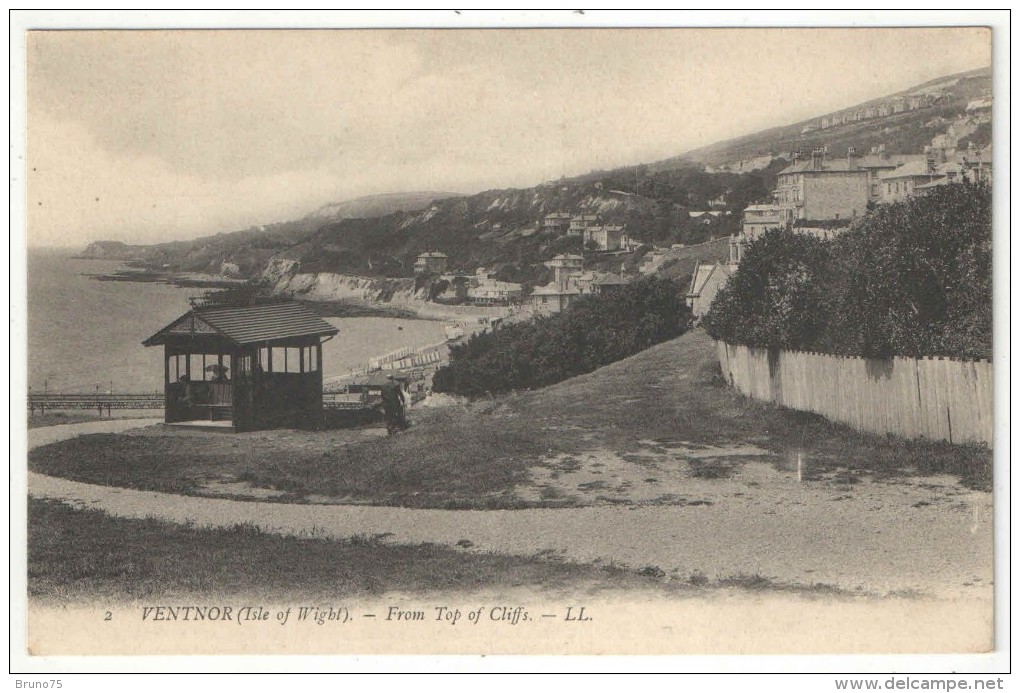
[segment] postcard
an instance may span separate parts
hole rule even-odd
[[[993,189],[1003,164],[993,154],[998,72],[989,26],[729,26],[600,24],[597,14],[561,13],[547,26],[492,24],[467,11],[415,25],[281,21],[275,26],[159,16],[156,26],[127,26],[106,16],[24,20],[24,82],[23,219],[23,312],[27,359],[12,381],[12,431],[28,431],[12,451],[14,530],[13,596],[25,600],[23,666],[36,671],[68,658],[182,655],[916,655],[989,656],[996,651],[996,507],[1009,501],[994,466],[1004,374],[993,354]]]

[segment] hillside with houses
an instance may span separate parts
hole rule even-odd
[[[762,168],[774,159],[798,149],[805,151],[828,146],[834,153],[855,145],[860,152],[884,145],[890,153],[905,154],[918,151],[934,137],[943,135],[940,146],[956,147],[961,140],[970,140],[981,146],[991,145],[992,73],[990,67],[931,80],[900,92],[792,124],[747,135],[691,151],[675,159],[668,159],[654,166],[671,167],[679,160],[703,164],[710,170],[741,172]]]
[[[918,153],[892,155],[881,144],[862,156],[852,145],[843,156],[832,156],[827,148],[814,149],[807,157],[798,151],[791,154],[789,164],[778,173],[776,187],[768,202],[751,205],[743,210],[739,233],[730,238],[728,260],[699,263],[691,280],[689,302],[696,316],[706,313],[716,295],[739,265],[748,246],[771,229],[790,228],[797,234],[829,239],[836,237],[871,210],[881,206],[925,196],[946,186],[967,182],[991,186],[993,170],[991,147],[980,148],[970,141],[961,146],[948,146],[944,136],[938,135]]]
[[[875,204],[902,199],[964,177],[990,179],[990,70],[981,70],[934,80],[905,91],[784,128],[759,133],[652,164],[592,172],[523,189],[492,190],[473,195],[432,198],[436,193],[376,196],[326,206],[299,220],[181,242],[118,249],[118,256],[152,270],[210,273],[260,281],[279,291],[304,293],[328,284],[371,284],[370,301],[397,295],[416,301],[486,306],[522,304],[543,311],[561,311],[574,298],[650,272],[690,281],[690,303],[699,315],[738,263],[742,249],[767,229],[790,224],[800,232],[829,237]]]

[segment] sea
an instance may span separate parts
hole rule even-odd
[[[112,274],[124,268],[121,262],[77,259],[70,250],[29,249],[27,267],[27,385],[34,391],[77,393],[100,391],[143,393],[163,390],[162,347],[142,347],[142,341],[190,309],[189,298],[200,296],[203,290],[150,282],[102,281],[95,277]],[[380,356],[405,347],[421,347],[444,341],[444,322],[390,317],[328,318],[341,332],[323,345],[323,374],[325,379],[337,378],[364,367],[371,357]]]

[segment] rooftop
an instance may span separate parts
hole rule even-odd
[[[144,341],[145,346],[165,344],[168,336],[219,335],[239,345],[274,341],[300,337],[336,335],[339,331],[312,311],[308,306],[298,302],[287,302],[240,306],[209,306],[194,308]]]
[[[718,262],[711,264],[699,262],[696,267],[692,279],[689,296],[699,296],[712,275],[718,272],[726,278],[732,274],[732,270],[728,267]]]
[[[545,286],[537,287],[533,290],[533,295],[578,295],[580,292],[576,289],[560,289],[554,284],[550,284]]]
[[[929,170],[927,161],[921,160],[908,162],[893,170],[881,173],[879,177],[883,180],[894,179],[909,177],[922,177],[936,175]]]
[[[602,286],[621,285],[629,284],[629,280],[622,276],[610,273],[594,280],[593,284]]]
[[[799,160],[782,170],[779,175],[804,172],[855,172],[866,170],[855,163],[852,167],[848,162],[846,157],[838,157],[824,159],[818,162],[817,167],[810,158],[803,160]]]
[[[469,292],[473,290],[480,291],[508,291],[512,292],[517,291],[521,291],[523,287],[520,283],[516,283],[496,280],[489,280],[479,283],[478,287],[473,287],[469,288]]]
[[[861,156],[854,156],[851,161],[844,155],[827,155],[821,161],[818,168],[814,166],[810,156],[799,160],[782,170],[780,174],[816,171],[831,172],[848,172],[867,169],[883,168],[892,169],[904,164],[919,160],[923,162],[925,156],[916,154],[868,154]]]
[[[928,190],[950,184],[951,182],[949,178],[944,176],[924,184],[916,186],[914,190]]]
[[[893,168],[911,161],[923,160],[923,155],[917,154],[890,154],[886,155],[876,154],[869,154],[855,159],[856,166],[863,168]]]

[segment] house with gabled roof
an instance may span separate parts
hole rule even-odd
[[[531,297],[532,308],[537,313],[558,313],[567,309],[571,303],[577,299],[582,293],[575,287],[560,287],[555,283],[544,286],[536,287],[533,291]]]
[[[618,290],[629,284],[629,280],[625,277],[611,273],[607,273],[594,279],[591,284],[592,292],[597,295],[606,295]]]
[[[917,188],[933,181],[940,177],[935,159],[909,162],[893,170],[881,173],[879,178],[884,202],[893,202],[905,199],[914,195]]]
[[[565,212],[555,212],[547,215],[541,220],[541,229],[546,232],[559,234],[566,233],[569,229],[573,215]]]
[[[723,264],[719,262],[711,263],[705,263],[698,261],[695,268],[689,290],[686,296],[687,304],[692,310],[693,315],[698,318],[708,312],[712,302],[720,289],[725,285],[734,270],[733,266]]]

